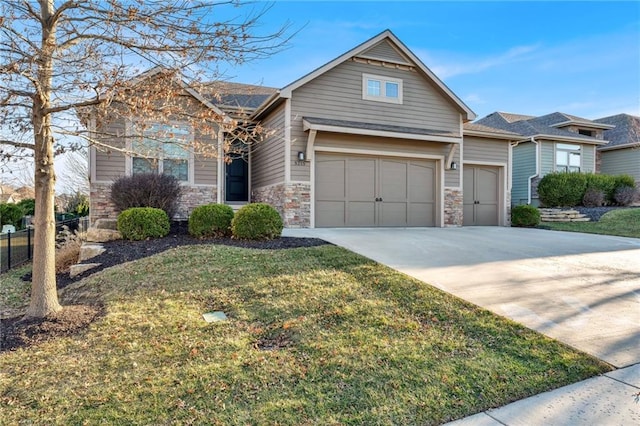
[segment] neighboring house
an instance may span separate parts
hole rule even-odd
[[[541,178],[548,173],[562,171],[585,172],[596,172],[596,148],[608,144],[603,133],[615,126],[567,114],[557,112],[539,117],[499,112],[495,112],[477,121],[476,123],[495,128],[513,132],[522,136],[513,146],[513,169],[511,199],[511,205],[530,204],[539,205],[537,186]]]
[[[628,174],[634,177],[638,185],[640,185],[640,117],[626,114],[620,114],[612,116],[606,117],[594,120],[595,122],[616,126],[612,129],[605,130],[604,134],[604,138],[610,141],[608,144],[598,148],[598,153],[600,166],[599,170],[601,173],[617,175],[622,174]]]
[[[240,153],[232,162],[193,155],[181,163],[186,194],[183,198],[181,216],[185,218],[196,205],[212,202],[227,203],[268,202],[280,212],[287,227],[425,226],[508,225],[510,204],[511,144],[523,138],[508,129],[498,129],[470,123],[476,115],[389,30],[380,34],[279,90],[237,84],[213,83],[190,93],[197,108],[215,108],[231,121],[247,125],[258,124],[270,130],[265,140],[252,146],[246,155]],[[121,152],[102,152],[91,148],[91,219],[116,216],[107,196],[109,183],[119,176],[138,172],[136,159]],[[111,134],[126,134],[128,123],[115,123]],[[202,139],[185,128],[184,137]],[[221,128],[219,137],[210,144],[223,140],[226,133]]]

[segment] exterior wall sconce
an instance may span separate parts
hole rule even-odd
[[[298,154],[298,160],[301,161],[305,161],[305,153],[303,151],[299,151]]]
[[[457,170],[457,163],[455,162],[451,162],[450,166],[450,170]]]

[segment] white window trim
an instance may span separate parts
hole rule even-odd
[[[362,73],[362,96],[364,100],[368,100],[396,104],[403,104],[403,81],[404,80],[390,77]],[[381,86],[381,95],[377,96],[369,95],[367,89],[369,80],[379,81]],[[398,85],[398,97],[387,97],[385,92],[386,90],[386,83],[394,83]]]
[[[580,161],[579,172],[581,173],[584,169],[583,164],[584,154],[583,149],[583,145],[578,144],[566,143],[554,143],[554,171],[561,171],[558,166],[558,154],[557,156],[558,151],[566,152],[570,153],[571,152],[578,152],[580,157]],[[580,147],[577,151],[559,148],[559,145],[572,145]],[[569,169],[569,165],[567,165],[567,171],[571,171]]]
[[[154,124],[155,123],[182,126],[187,125],[190,129],[188,141],[190,146],[193,146],[194,134],[194,130],[192,125],[188,123],[179,121],[169,121],[165,123],[161,123],[156,121],[136,120],[127,120],[125,130],[126,136],[126,155],[125,174],[130,177],[133,173],[133,158],[138,156],[134,155],[132,147],[134,134],[133,129],[135,123],[142,123],[146,125]],[[195,185],[195,157],[192,149],[188,149],[189,154],[188,159],[188,181],[178,181],[182,185]],[[159,167],[161,173],[162,171],[162,160]]]

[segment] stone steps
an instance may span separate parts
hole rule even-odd
[[[576,210],[570,209],[556,209],[540,208],[541,222],[586,222],[590,221],[590,218]]]

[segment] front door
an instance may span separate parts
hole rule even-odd
[[[225,187],[226,191],[226,202],[245,202],[249,201],[248,184],[248,163],[242,158],[236,158],[231,163],[226,165],[226,183]]]

